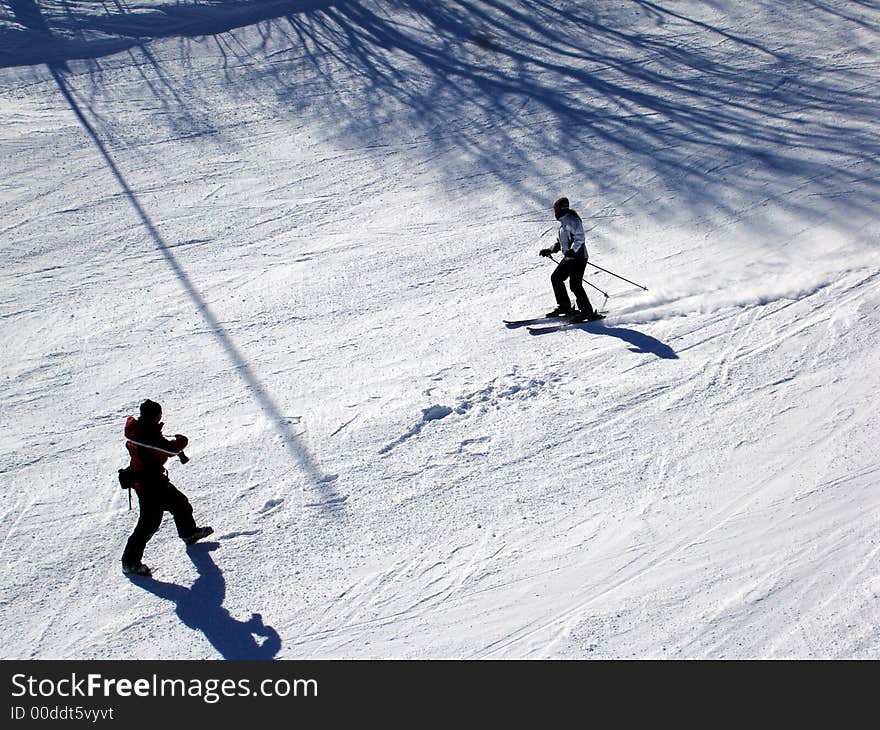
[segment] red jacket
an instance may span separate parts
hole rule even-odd
[[[129,415],[124,431],[127,440],[126,445],[131,458],[130,467],[136,474],[165,474],[164,465],[169,458],[184,450],[188,443],[188,439],[184,436],[177,434],[173,440],[166,439],[162,434],[162,424],[144,422]]]

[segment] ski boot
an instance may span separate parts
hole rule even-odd
[[[192,545],[203,538],[213,533],[213,528],[209,526],[197,528],[195,532],[183,539],[187,546]]]
[[[150,568],[142,563],[132,564],[122,563],[122,570],[123,574],[147,577],[151,577],[152,573]]]

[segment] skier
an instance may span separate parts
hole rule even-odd
[[[177,456],[183,464],[189,461],[183,451],[189,440],[184,436],[177,433],[172,441],[162,436],[162,408],[157,402],[147,399],[140,406],[140,418],[129,416],[125,426],[126,446],[131,458],[128,469],[133,487],[137,493],[140,510],[139,519],[125,547],[122,557],[122,573],[149,577],[152,571],[141,562],[146,544],[159,528],[165,511],[173,514],[178,534],[188,546],[213,533],[212,527],[197,527],[193,515],[193,511],[188,498],[170,482],[164,464],[170,456]]]
[[[553,248],[542,249],[538,254],[545,257],[561,250],[564,256],[551,275],[551,281],[558,306],[552,311],[547,313],[547,317],[554,317],[570,315],[573,322],[592,321],[601,318],[593,308],[585,292],[582,282],[588,259],[583,223],[577,212],[569,207],[568,197],[560,197],[553,206],[555,216],[559,223],[556,243]],[[569,286],[577,301],[578,311],[573,310],[564,283],[569,278]]]

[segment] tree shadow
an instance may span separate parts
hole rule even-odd
[[[322,472],[299,435],[295,433],[288,418],[282,414],[275,401],[235,344],[224,326],[217,318],[192,280],[175,256],[129,184],[104,141],[87,115],[88,105],[78,102],[75,90],[64,76],[67,69],[65,62],[57,58],[46,61],[52,77],[65,100],[101,155],[138,217],[144,229],[235,368],[271,425],[277,432],[288,451],[301,468],[311,484],[320,494],[319,505],[330,505],[328,511],[337,512],[345,508],[344,497],[339,495],[332,486],[337,476]],[[53,33],[35,0],[6,0],[16,19],[26,28],[52,39]],[[145,50],[145,56],[155,64],[155,59]],[[171,92],[176,95],[173,89],[166,83]]]
[[[195,308],[205,321],[210,331],[230,360],[269,422],[279,435],[284,445],[300,467],[311,484],[322,495],[319,504],[333,505],[330,511],[337,511],[344,506],[344,497],[339,495],[332,486],[337,475],[322,472],[299,435],[295,433],[288,418],[283,415],[269,392],[236,346],[226,329],[217,318],[154,224],[115,162],[108,149],[82,110],[62,73],[56,68],[49,69],[63,96],[101,154],[140,220],[145,230],[188,296]]]
[[[708,2],[689,14],[661,0],[634,0],[615,9],[603,2],[555,3],[548,0],[392,0],[368,3],[357,0],[194,0],[148,2],[149,13],[136,12],[120,0],[110,6],[84,0],[47,0],[48,25],[58,42],[40,45],[45,59],[102,55],[92,36],[138,46],[145,68],[160,69],[160,61],[145,50],[150,38],[180,36],[179,60],[189,69],[192,44],[215,43],[223,60],[221,71],[230,91],[244,104],[274,94],[278,112],[299,120],[307,114],[364,144],[411,139],[414,131],[438,152],[459,152],[442,166],[451,184],[464,174],[485,174],[545,206],[548,187],[559,187],[547,154],[562,154],[572,170],[569,186],[583,188],[582,197],[624,204],[631,199],[652,201],[655,212],[672,216],[683,206],[718,220],[737,215],[758,196],[811,220],[824,216],[855,229],[851,212],[871,213],[880,198],[880,107],[875,66],[855,43],[852,57],[818,56],[809,41],[827,36],[829,24],[849,32],[876,32],[880,26],[880,6],[873,2],[850,3],[843,9],[823,0],[804,0],[805,11],[781,23],[776,0],[755,0],[748,11],[732,8],[728,14]],[[10,41],[8,53],[0,52],[0,66],[35,62],[37,55]],[[195,78],[185,91],[192,109],[210,108],[210,97],[199,98],[200,91],[217,84]],[[170,110],[181,103],[171,81],[150,88]],[[752,16],[780,24],[780,35],[751,30]],[[5,0],[17,11],[34,0]],[[313,91],[317,83],[326,90],[318,106]],[[779,38],[772,47],[762,37]]]
[[[163,599],[174,602],[177,615],[185,625],[204,634],[206,638],[224,659],[239,660],[273,659],[281,648],[280,636],[275,629],[264,624],[260,614],[254,613],[248,621],[240,621],[232,617],[222,605],[226,590],[226,583],[221,571],[212,559],[211,552],[220,547],[219,542],[197,544],[186,549],[199,575],[190,588],[149,578],[129,576],[132,582],[147,591]],[[259,643],[255,637],[263,637],[263,641]]]
[[[50,32],[46,21],[39,8],[35,0],[6,0],[15,18],[27,29],[41,33],[47,34]]]
[[[809,56],[767,48],[744,35],[732,33],[649,2],[638,2],[651,20],[636,28],[591,12],[592,4],[566,5],[540,0],[464,0],[452,4],[412,0],[394,3],[408,17],[430,29],[426,35],[362,2],[339,2],[320,13],[291,16],[286,19],[317,72],[333,86],[329,65],[344,58],[373,92],[357,123],[345,125],[368,137],[387,122],[392,101],[396,119],[433,132],[428,137],[441,151],[454,144],[463,160],[545,205],[547,172],[540,172],[541,150],[562,150],[576,171],[572,181],[603,180],[596,193],[612,192],[616,200],[648,197],[662,210],[682,203],[698,211],[734,216],[754,195],[765,195],[767,175],[816,189],[817,197],[775,199],[808,218],[815,213],[829,187],[848,187],[846,203],[866,213],[877,201],[878,177],[865,174],[865,166],[874,167],[880,142],[874,120],[880,111],[870,72],[843,63],[840,70]],[[684,200],[665,204],[654,198],[661,191],[684,195]],[[824,211],[847,223],[839,198]],[[661,31],[672,24],[683,29],[682,34]],[[345,110],[337,110],[339,122],[346,122]],[[647,191],[643,180],[654,177]],[[573,29],[560,36],[558,27]]]

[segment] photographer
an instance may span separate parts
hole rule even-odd
[[[160,526],[165,511],[170,512],[174,518],[178,534],[188,546],[214,532],[211,527],[197,527],[192,514],[193,510],[187,497],[170,482],[164,465],[169,457],[177,455],[182,464],[189,460],[183,452],[189,440],[184,436],[178,433],[172,441],[162,436],[162,410],[159,404],[149,399],[140,404],[140,418],[128,417],[125,427],[126,446],[131,458],[129,467],[119,474],[124,486],[134,488],[138,497],[140,513],[138,522],[127,542],[122,558],[122,573],[146,576],[152,575],[150,569],[141,562],[146,544]]]

